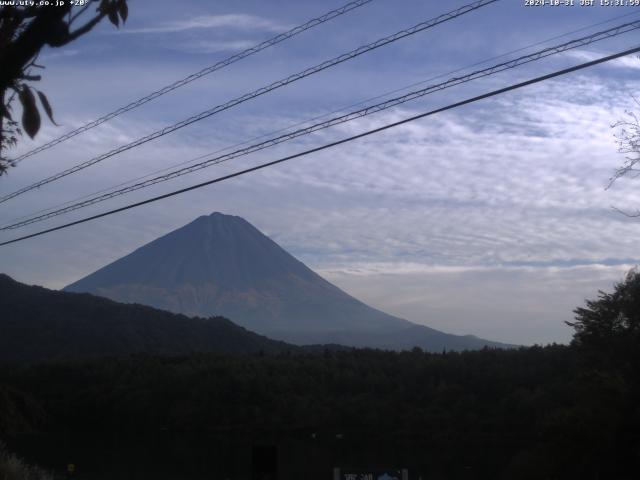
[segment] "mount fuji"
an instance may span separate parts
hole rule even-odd
[[[476,349],[485,347],[512,347],[470,335],[462,336],[449,334],[393,316],[364,304],[321,277],[287,252],[244,219],[216,212],[198,219],[143,246],[126,256],[67,286],[65,290],[73,292],[87,292],[123,303],[138,303],[190,316],[223,316],[248,329],[272,338],[298,344],[340,344],[350,346],[392,349],[409,349],[416,346],[430,351]]]

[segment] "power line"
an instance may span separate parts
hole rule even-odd
[[[225,59],[149,94],[144,97],[105,115],[52,140],[9,161],[14,164],[65,141],[96,127],[124,113],[139,107],[163,95],[243,59],[291,38],[307,30],[322,24],[373,1],[374,0],[355,0],[337,9],[330,11],[319,17],[312,19],[305,23],[273,37],[261,43]]]
[[[237,143],[198,156],[189,160],[180,162],[125,181],[89,194],[84,195],[48,208],[41,209],[26,215],[15,218],[1,226],[0,230],[5,230],[15,226],[11,222],[16,223],[24,219],[28,219],[38,214],[60,210],[64,207],[94,196],[99,195],[177,167],[185,165],[204,159],[209,156],[229,150],[280,133],[352,108],[363,105],[370,101],[377,100],[444,77],[467,70],[473,67],[506,57],[552,41],[561,38],[630,16],[637,16],[640,12],[635,11],[615,16],[603,21],[592,24],[521,47],[496,56],[490,57],[475,63],[410,84],[357,102],[289,125],[283,128],[265,133]]]
[[[560,53],[620,35],[640,28],[640,20],[621,25],[555,46],[548,48],[459,77],[455,77],[443,82],[348,113],[265,141],[176,170],[120,189],[111,191],[73,204],[0,227],[0,230],[10,230],[48,219],[116,197],[197,171],[238,157],[247,155],[311,133],[373,114],[448,88],[492,75]]]
[[[624,51],[538,77],[499,89],[414,116],[317,147],[240,171],[181,189],[115,209],[34,233],[0,243],[0,247],[38,236],[46,234],[110,215],[131,209],[213,184],[217,183],[265,168],[343,144],[417,120],[501,94],[548,80],[625,56],[635,53],[640,52],[640,47],[635,47]]]
[[[74,166],[0,198],[0,204],[20,195],[77,172],[111,157],[173,132],[182,128],[269,92],[336,65],[344,62],[393,42],[461,16],[500,0],[479,0],[427,21],[418,24],[412,27],[398,32],[324,62],[271,84],[200,113],[127,144]]]

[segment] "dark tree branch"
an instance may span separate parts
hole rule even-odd
[[[81,8],[73,15],[71,16],[69,21],[69,25],[72,25],[75,20],[79,17],[93,5],[98,0],[90,0]]]
[[[85,34],[92,30],[107,14],[105,13],[100,13],[91,20],[86,23],[81,27],[74,31],[70,33],[63,43],[57,46],[65,45],[70,42],[76,39],[80,36]]]
[[[20,7],[3,5],[0,9],[0,99],[2,102],[0,112],[0,176],[11,163],[2,157],[3,151],[8,146],[14,146],[23,130],[32,137],[36,135],[40,126],[39,103],[53,123],[52,108],[45,94],[30,87],[26,82],[35,82],[40,80],[42,76],[33,74],[30,68],[44,68],[35,63],[42,48],[48,46],[56,48],[64,46],[89,32],[106,17],[117,27],[121,21],[125,23],[128,10],[126,0],[88,0],[81,8],[74,7],[69,0],[62,5],[44,5]],[[11,104],[17,93],[22,107],[22,130],[11,117]],[[87,21],[78,28],[72,30],[70,26],[84,16],[88,17]],[[95,4],[99,4],[94,15],[85,15]],[[37,91],[37,97],[32,93]]]
[[[71,7],[66,5],[58,7],[42,7],[37,16],[28,24],[15,41],[8,45],[0,51],[0,63],[5,67],[0,74],[0,90],[4,90],[17,78],[21,75],[26,65],[33,60],[44,45],[54,43],[59,38],[69,34],[64,17]]]

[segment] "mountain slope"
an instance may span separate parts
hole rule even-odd
[[[54,291],[35,286],[28,286],[15,281],[6,275],[0,274],[0,304],[2,308],[0,319],[0,362],[27,362],[127,355],[134,353],[146,353],[170,355],[197,352],[245,353],[286,351],[297,348],[253,333],[222,317],[208,318],[191,318],[141,305],[127,305],[91,295]]]
[[[471,336],[450,335],[394,317],[364,304],[325,280],[292,256],[242,218],[217,213],[199,218],[189,224],[155,240],[67,287],[67,291],[88,292],[123,302],[135,302],[189,315],[222,315],[251,330],[275,338],[299,344],[316,343],[340,343],[346,345],[391,348],[409,348],[417,346],[431,350],[477,348],[500,345]]]

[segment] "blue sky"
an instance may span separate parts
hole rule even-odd
[[[624,159],[618,154],[611,126],[635,106],[632,95],[640,95],[640,59],[631,57],[448,112],[299,160],[135,210],[2,248],[0,270],[24,282],[58,289],[200,215],[218,211],[244,217],[322,275],[359,298],[390,313],[449,332],[525,344],[569,341],[571,332],[563,322],[572,318],[571,310],[618,280],[637,262],[639,223],[611,209],[640,207],[639,182],[624,179],[605,191],[607,180]],[[1,205],[0,224],[152,172],[439,75],[449,79],[451,72],[516,49],[601,22],[611,21],[505,58],[515,56],[640,18],[638,7],[525,7],[521,0],[503,0],[458,19],[397,42],[193,125]],[[40,88],[48,94],[61,128],[47,124],[34,142],[25,138],[13,154],[17,155],[163,86],[343,4],[335,1],[131,1],[129,22],[118,30],[106,23],[78,41],[61,49],[43,51],[39,61],[46,66]],[[0,194],[5,194],[158,129],[342,53],[465,4],[461,2],[375,0],[368,5],[206,77],[63,144],[23,161],[0,181]],[[3,240],[238,170],[516,82],[640,44],[640,36],[634,32],[459,87],[453,88],[397,108],[46,222],[0,235]]]

